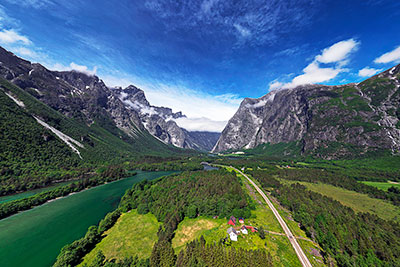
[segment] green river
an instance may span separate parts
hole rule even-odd
[[[49,202],[45,204],[4,219],[0,221],[0,267],[18,267],[26,266],[33,267],[40,267],[51,266],[54,262],[61,248],[65,245],[83,236],[86,232],[89,226],[95,225],[109,212],[115,209],[125,191],[135,183],[146,179],[151,180],[174,172],[140,172],[135,176],[131,177],[96,187]]]

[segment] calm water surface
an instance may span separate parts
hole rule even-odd
[[[61,248],[65,245],[83,236],[86,232],[89,226],[97,224],[107,213],[115,209],[126,190],[136,183],[145,179],[151,180],[162,176],[170,174],[174,172],[140,172],[135,176],[131,177],[80,192],[45,204],[35,208],[15,215],[2,220],[0,220],[0,267],[20,267],[24,266],[35,267],[51,266],[54,262]]]

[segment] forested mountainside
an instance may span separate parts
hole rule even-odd
[[[296,143],[296,145],[303,154],[310,154],[325,158],[338,158],[343,156],[364,154],[370,151],[377,151],[388,150],[394,153],[399,152],[400,144],[400,64],[382,73],[368,79],[358,84],[350,84],[338,86],[310,85],[301,86],[291,89],[285,89],[273,91],[258,99],[245,98],[235,115],[231,118],[213,150],[215,152],[254,148],[262,144]]]
[[[179,112],[175,113],[169,108],[151,106],[145,97],[144,92],[134,86],[130,86],[124,89],[119,88],[115,89],[108,88],[97,76],[74,71],[51,71],[37,63],[32,63],[20,58],[0,47],[0,76],[18,86],[39,100],[68,117],[85,123],[89,125],[95,122],[108,129],[116,127],[133,137],[145,129],[165,143],[174,145],[178,147],[206,150],[202,142],[196,143],[195,139],[191,138],[187,131],[179,127],[173,119],[185,116]],[[210,140],[215,141],[214,134],[210,132]]]
[[[20,88],[1,78],[0,83],[0,113],[2,118],[0,122],[0,195],[26,190],[46,185],[52,182],[85,176],[94,165],[120,163],[127,160],[132,160],[147,156],[165,156],[183,153],[180,149],[165,144],[157,140],[146,131],[135,128],[135,132],[127,133],[115,126],[111,120],[105,120],[97,117],[89,124],[81,119],[68,117],[48,106]]]

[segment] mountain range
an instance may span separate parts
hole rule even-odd
[[[229,121],[222,133],[192,132],[180,127],[175,120],[186,116],[180,112],[173,112],[171,108],[152,106],[146,98],[144,91],[132,85],[125,88],[118,87],[114,88],[108,87],[96,76],[74,71],[51,71],[39,64],[26,61],[0,47],[0,72],[2,101],[7,104],[2,106],[2,113],[7,115],[6,106],[14,105],[12,112],[24,114],[25,132],[29,130],[25,126],[35,121],[35,128],[47,128],[50,132],[44,133],[38,130],[41,139],[54,140],[43,136],[53,136],[55,140],[62,141],[57,147],[65,146],[77,157],[103,158],[109,160],[113,158],[134,155],[177,152],[181,148],[215,152],[249,150],[267,153],[273,146],[279,146],[283,155],[311,155],[328,159],[386,151],[397,153],[400,147],[400,65],[391,68],[360,83],[335,86],[317,85],[306,85],[273,91],[258,99],[245,98],[236,113]],[[14,147],[21,141],[19,137],[13,139],[13,133],[18,132],[11,123],[2,121],[4,152],[12,143]],[[1,155],[3,162],[10,161],[10,154]],[[26,153],[25,149],[21,148],[19,153]]]
[[[324,158],[338,158],[350,155],[357,155],[386,150],[396,154],[400,148],[400,64],[360,83],[336,86],[314,85],[304,85],[289,89],[275,90],[258,99],[247,98],[243,100],[238,110],[227,124],[212,152],[258,148],[267,149],[272,145],[285,144],[289,147],[296,147],[300,153],[313,155]],[[290,148],[285,153],[290,154]]]
[[[151,106],[147,100],[143,91],[132,85],[125,88],[109,88],[97,76],[75,71],[50,71],[40,64],[27,61],[20,58],[0,47],[0,76],[27,92],[40,101],[69,118],[73,118],[88,125],[101,122],[111,128],[115,126],[134,139],[142,131],[147,131],[161,142],[183,148],[195,149],[205,151],[210,151],[219,137],[219,133],[203,132],[190,132],[178,126],[174,120],[185,116],[181,112],[173,113],[170,108]]]

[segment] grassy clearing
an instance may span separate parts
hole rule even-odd
[[[207,236],[208,232],[215,230],[218,230],[221,226],[226,224],[226,219],[212,219],[200,217],[194,219],[186,218],[180,223],[175,233],[175,235],[172,241],[172,246],[177,253],[184,247],[187,242],[200,238],[200,236]]]
[[[370,186],[373,186],[379,189],[386,191],[388,191],[389,188],[393,186],[394,187],[396,187],[400,189],[400,183],[388,182],[377,182],[367,181],[363,181],[361,182]]]
[[[137,255],[140,259],[150,257],[153,246],[157,239],[157,232],[160,225],[155,216],[149,213],[144,215],[138,214],[136,210],[132,210],[131,212],[122,214],[116,223],[112,228],[105,232],[105,237],[90,253],[85,256],[81,266],[85,263],[89,265],[94,258],[99,250],[103,252],[107,259],[121,259],[125,257],[133,256]]]
[[[383,219],[388,220],[394,220],[400,223],[400,208],[393,205],[383,200],[372,198],[365,194],[363,194],[330,185],[321,183],[317,183],[299,182],[306,186],[310,190],[332,198],[338,201],[342,204],[351,208],[356,212],[368,212],[376,215]],[[295,183],[292,181],[280,180],[283,182],[290,183]]]

